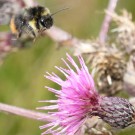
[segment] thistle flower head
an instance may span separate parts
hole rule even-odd
[[[59,71],[65,75],[66,79],[64,80],[63,80],[55,74],[53,72],[52,74],[46,73],[49,75],[45,76],[45,77],[58,84],[61,86],[61,91],[51,88],[48,87],[48,90],[56,94],[57,100],[51,100],[47,102],[53,103],[52,102],[57,104],[49,106],[45,107],[40,108],[42,109],[53,110],[57,109],[59,111],[57,112],[52,112],[49,114],[56,118],[52,123],[42,126],[41,125],[41,129],[45,128],[49,128],[48,130],[41,134],[55,134],[62,135],[60,134],[69,135],[73,135],[78,132],[79,132],[79,129],[88,117],[90,117],[91,111],[92,113],[92,108],[98,105],[99,103],[99,97],[94,87],[94,82],[82,58],[83,57],[78,57],[81,67],[79,68],[72,58],[67,54],[67,59],[70,64],[76,69],[74,70],[72,69],[67,62],[63,59],[62,59],[65,64],[67,67],[67,69],[56,67]]]
[[[48,128],[42,135],[48,134],[59,135],[82,135],[82,127],[88,119],[89,118],[93,116],[97,116],[99,117],[113,127],[120,128],[124,128],[132,124],[135,124],[135,110],[134,106],[130,104],[128,100],[122,98],[114,97],[105,97],[99,96],[94,86],[94,82],[91,75],[89,73],[88,69],[85,64],[81,56],[79,57],[78,57],[80,65],[80,67],[78,67],[74,60],[67,53],[67,60],[70,64],[70,65],[63,59],[62,59],[64,63],[67,67],[67,69],[60,67],[55,66],[60,72],[64,74],[66,79],[64,80],[62,79],[54,73],[51,74],[47,73],[46,78],[56,83],[61,86],[61,90],[57,90],[53,88],[47,87],[49,91],[53,92],[56,96],[59,99],[55,100],[43,101],[44,102],[54,103],[54,105],[47,106],[43,107],[41,107],[38,109],[50,110],[49,114],[51,114],[49,116],[55,118],[48,124],[44,125],[40,127],[41,129]],[[52,110],[54,110],[57,112],[52,112]],[[70,67],[72,66],[73,68]],[[43,118],[46,119],[48,118]]]

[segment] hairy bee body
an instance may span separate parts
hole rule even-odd
[[[10,24],[11,32],[16,35],[18,36],[16,37],[21,37],[23,33],[24,34],[28,34],[30,37],[34,37],[35,38],[38,34],[39,32],[50,28],[53,24],[53,17],[52,19],[51,14],[49,10],[50,9],[40,6],[36,6],[34,7],[28,8],[23,11],[18,14],[14,15],[11,19]]]

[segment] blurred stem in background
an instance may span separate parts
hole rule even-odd
[[[109,29],[109,25],[112,19],[112,17],[107,14],[106,15],[103,22],[100,33],[99,34],[99,38],[100,42],[104,44],[106,40],[108,31]],[[107,11],[112,12],[114,12],[117,5],[118,0],[109,0],[109,2],[108,6]]]

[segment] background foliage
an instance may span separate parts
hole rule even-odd
[[[7,56],[4,62],[0,67],[0,100],[1,102],[26,108],[34,110],[37,107],[45,104],[39,103],[38,104],[38,100],[49,99],[55,97],[43,87],[46,85],[55,87],[53,83],[45,79],[43,75],[44,75],[46,71],[53,72],[59,72],[53,68],[56,65],[62,65],[60,58],[63,57],[65,58],[65,52],[70,50],[63,48],[58,49],[56,44],[47,37],[39,37],[35,43],[31,42],[32,46],[10,54]],[[97,37],[103,20],[104,15],[103,11],[107,6],[108,0],[67,0],[69,1],[61,0],[39,0],[38,2],[50,8],[51,11],[53,12],[64,7],[69,7],[70,9],[59,14],[54,17],[55,25],[65,30],[75,36],[79,38],[85,39]],[[43,124],[43,123],[28,119],[17,116],[2,114],[4,113],[0,113],[0,135],[40,135],[41,131],[39,130],[38,126]],[[119,2],[116,10],[119,11],[124,8],[133,14],[133,18],[135,18],[135,14],[134,9],[135,9],[135,5],[133,0],[128,1],[126,0],[119,0]],[[135,131],[134,129],[127,129],[119,133],[119,135],[134,135]],[[9,28],[4,26],[4,28],[0,27],[0,32],[3,29],[9,30]]]

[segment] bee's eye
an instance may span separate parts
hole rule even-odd
[[[43,16],[42,18],[41,16],[40,22],[42,26],[48,29],[53,25],[53,20],[51,16],[47,17],[49,16],[45,17],[47,16]]]

